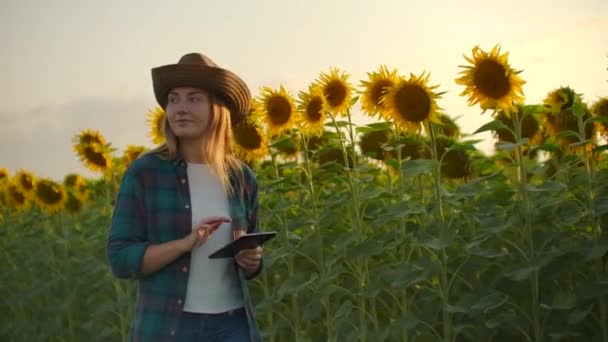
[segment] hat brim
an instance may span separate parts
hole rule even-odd
[[[168,95],[172,89],[180,87],[190,87],[202,89],[219,97],[227,106],[231,114],[231,122],[233,126],[237,124],[249,113],[251,97],[250,92],[245,82],[235,74],[228,70],[215,67],[186,64],[174,64],[153,68],[152,74],[154,93],[157,101],[164,110],[167,107]]]

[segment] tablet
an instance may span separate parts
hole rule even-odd
[[[250,233],[242,236],[209,255],[209,259],[227,258],[231,258],[235,256],[240,250],[250,248],[254,248],[262,245],[267,241],[271,239],[276,236],[277,232],[273,231],[272,232],[268,232]]]

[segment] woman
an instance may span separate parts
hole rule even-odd
[[[192,53],[183,56],[177,64],[163,66],[152,69],[153,85],[156,99],[166,114],[163,127],[166,143],[134,161],[123,177],[114,210],[107,245],[107,253],[113,274],[118,277],[138,279],[138,289],[135,314],[130,331],[131,341],[261,341],[253,315],[246,281],[259,273],[262,266],[262,247],[242,251],[232,259],[208,259],[209,254],[246,232],[259,232],[257,181],[252,171],[232,155],[230,147],[231,126],[243,119],[249,113],[250,93],[245,83],[235,74],[219,67],[204,55]]]

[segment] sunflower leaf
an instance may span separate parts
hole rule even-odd
[[[576,132],[568,130],[564,131],[560,131],[556,136],[558,138],[575,137],[579,137],[579,134]]]
[[[487,131],[495,131],[505,129],[507,129],[507,126],[503,124],[500,120],[494,120],[482,126],[476,130],[473,134],[476,134]]]
[[[544,144],[538,146],[538,149],[543,150],[549,152],[556,152],[560,150],[561,149],[559,145],[555,144],[548,143],[544,143]]]
[[[579,147],[584,146],[592,142],[592,139],[586,139],[588,140],[581,141],[574,143],[570,144],[569,147]]]
[[[419,159],[417,160],[408,160],[403,163],[401,168],[404,173],[410,177],[414,177],[423,174],[429,174],[432,170],[434,162],[433,160],[423,159]]]
[[[591,118],[590,118],[585,121],[585,125],[591,123],[596,122],[605,123],[603,124],[608,124],[608,117],[595,116]]]
[[[604,144],[606,145],[602,145],[597,147],[593,149],[593,153],[594,152],[598,153],[603,151],[608,150],[608,144]]]

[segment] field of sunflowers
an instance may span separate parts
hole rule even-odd
[[[442,93],[428,72],[404,76],[383,66],[355,85],[345,71],[331,68],[295,97],[289,90],[263,87],[256,96],[251,116],[233,129],[233,151],[255,170],[260,186],[262,230],[279,230],[280,236],[265,246],[265,271],[251,283],[258,321],[268,341],[608,341],[608,160],[605,153],[608,134],[608,96],[589,103],[571,87],[548,89],[544,103],[525,103],[523,72],[510,66],[507,55],[497,46],[488,51],[474,46],[455,82],[461,86],[463,98],[493,119],[471,135],[464,134],[441,106]],[[136,283],[112,278],[105,256],[105,241],[122,173],[147,148],[133,145],[120,152],[95,129],[85,129],[74,136],[74,152],[98,177],[90,179],[70,173],[63,180],[41,179],[26,170],[0,170],[0,255],[2,262],[0,289],[0,339],[4,341],[108,341],[125,340],[133,309]],[[147,113],[153,144],[161,144],[164,112],[160,108]],[[479,132],[492,132],[496,151],[488,156],[476,148]],[[353,122],[351,113],[359,109],[376,120],[364,126]]]

